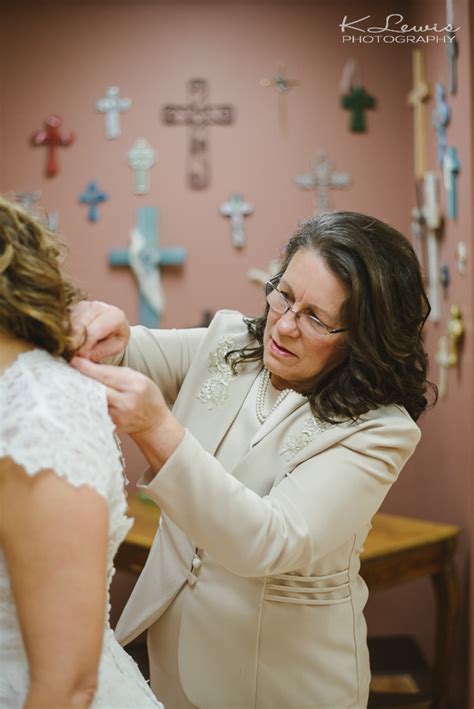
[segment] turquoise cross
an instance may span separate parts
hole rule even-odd
[[[183,264],[186,258],[186,252],[184,248],[179,247],[160,249],[159,244],[159,209],[152,207],[140,207],[137,213],[137,229],[143,239],[143,247],[139,249],[138,257],[140,264],[140,271],[144,278],[138,278],[139,292],[139,314],[140,324],[150,328],[159,327],[160,319],[160,311],[151,300],[146,288],[147,276],[152,278],[156,270],[162,266]],[[132,260],[131,247],[124,249],[113,249],[109,254],[109,262],[111,266],[122,266],[132,267]]]

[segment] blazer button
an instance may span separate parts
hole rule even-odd
[[[194,574],[190,572],[187,576],[187,581],[190,586],[194,586],[197,582],[197,578]]]
[[[202,563],[201,559],[197,556],[194,556],[192,560],[192,565],[193,569],[198,569],[201,567]]]

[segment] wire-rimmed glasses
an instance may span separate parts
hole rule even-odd
[[[281,317],[289,311],[293,312],[295,316],[299,321],[300,330],[310,337],[324,337],[329,335],[347,331],[349,328],[331,328],[321,321],[318,317],[313,314],[293,310],[293,304],[289,296],[278,289],[280,279],[276,278],[268,281],[265,285],[266,300],[270,308]]]

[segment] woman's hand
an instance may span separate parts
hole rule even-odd
[[[82,373],[103,383],[106,387],[110,415],[119,431],[127,433],[132,437],[156,471],[165,463],[184,437],[185,430],[171,413],[158,386],[148,377],[129,368],[97,364],[76,356],[70,364]]]
[[[71,321],[75,338],[80,344],[86,334],[86,338],[77,353],[81,357],[88,359],[94,362],[98,362],[108,357],[120,354],[126,349],[130,335],[130,327],[124,312],[117,307],[97,301],[82,301],[71,307]]]

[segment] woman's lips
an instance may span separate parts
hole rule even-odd
[[[296,356],[296,355],[278,344],[272,337],[271,340],[271,348],[272,352],[278,355],[283,356]]]

